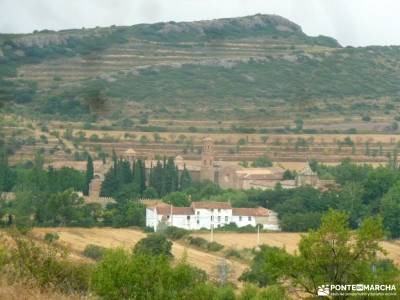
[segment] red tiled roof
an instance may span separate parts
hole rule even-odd
[[[232,215],[235,216],[248,216],[265,217],[269,216],[269,210],[265,208],[261,207],[256,207],[258,208],[233,208],[232,211]]]
[[[190,207],[174,207],[173,205],[172,210],[172,214],[175,215],[193,215],[194,213],[193,209]],[[164,215],[170,215],[171,213],[171,205],[164,203],[162,203],[155,206],[157,213],[157,214]]]
[[[200,201],[196,202],[192,202],[192,208],[195,209],[230,209],[232,208],[229,202],[224,202],[206,201]]]

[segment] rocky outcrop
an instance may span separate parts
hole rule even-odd
[[[242,31],[247,33],[253,31],[261,32],[264,29],[266,34],[272,32],[281,32],[304,35],[300,26],[292,22],[287,19],[277,15],[262,15],[258,15],[235,18],[228,18],[202,21],[188,22],[178,22],[160,23],[152,25],[139,25],[144,27],[147,29],[154,29],[158,34],[167,36],[173,34],[184,34],[186,33],[197,36],[205,36],[212,32],[222,31],[227,32],[232,31],[232,34],[236,34],[237,32]]]

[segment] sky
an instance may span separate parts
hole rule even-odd
[[[0,0],[0,33],[27,33],[36,30],[48,29],[55,30],[75,28],[117,25],[131,25],[141,23],[151,23],[165,21],[190,21],[251,15],[259,13],[266,14],[278,14],[300,25],[305,33],[313,36],[322,34],[336,38],[343,46],[392,45],[400,45],[400,20],[399,16],[400,8],[400,0]]]

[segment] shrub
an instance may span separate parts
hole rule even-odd
[[[207,250],[215,252],[222,250],[224,247],[224,246],[214,241],[213,242],[209,242],[207,245]]]
[[[10,262],[15,278],[32,282],[42,288],[54,288],[63,292],[83,292],[88,290],[90,276],[92,269],[91,265],[69,261],[64,253],[57,249],[49,245],[38,244],[31,239],[24,236],[17,232],[13,232],[11,235],[15,243],[15,247],[10,258]]]
[[[182,263],[174,268],[170,265],[169,260],[162,256],[151,256],[141,253],[136,255],[132,255],[121,249],[117,249],[107,253],[102,261],[97,266],[91,278],[91,288],[97,295],[104,299],[164,299],[168,300],[179,299],[189,299],[194,297],[196,299],[205,299],[194,296],[202,294],[199,293],[193,294],[197,287],[205,284],[206,276],[204,272]]]
[[[158,234],[152,234],[147,237],[142,239],[135,245],[134,250],[133,250],[135,254],[139,254],[156,255],[154,256],[162,255],[170,257],[172,257],[171,251],[172,243],[173,242],[168,241],[165,236]]]
[[[234,257],[240,259],[242,258],[242,256],[238,250],[237,249],[229,248],[225,253],[225,257],[227,258]]]
[[[102,259],[107,249],[104,247],[96,245],[90,244],[86,246],[83,252],[83,254],[84,256],[95,260],[98,260]]]
[[[52,243],[58,240],[59,239],[59,235],[56,233],[46,233],[44,237],[44,240],[49,243]]]
[[[148,233],[154,233],[154,228],[152,227],[146,226],[142,228],[143,232]]]
[[[189,236],[187,239],[187,240],[189,243],[189,244],[202,248],[206,248],[208,243],[208,241],[203,238],[199,237],[195,237]]]
[[[186,238],[189,244],[203,249],[209,251],[220,251],[224,246],[216,242],[209,242],[205,239],[200,237],[194,237],[190,236]]]
[[[177,240],[181,239],[185,236],[189,234],[189,233],[187,230],[180,228],[172,226],[170,226],[166,228],[164,232],[163,232],[166,237],[171,239],[173,240]]]

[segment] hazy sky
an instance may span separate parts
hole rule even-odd
[[[303,30],[310,35],[317,35],[321,34],[334,37],[343,45],[361,46],[366,45],[400,45],[400,0],[0,0],[0,33],[21,33],[44,29],[60,30],[59,29],[117,25],[131,25],[139,23],[150,23],[162,21],[188,21],[250,15],[258,13],[269,14],[278,14],[287,18],[302,26]]]

